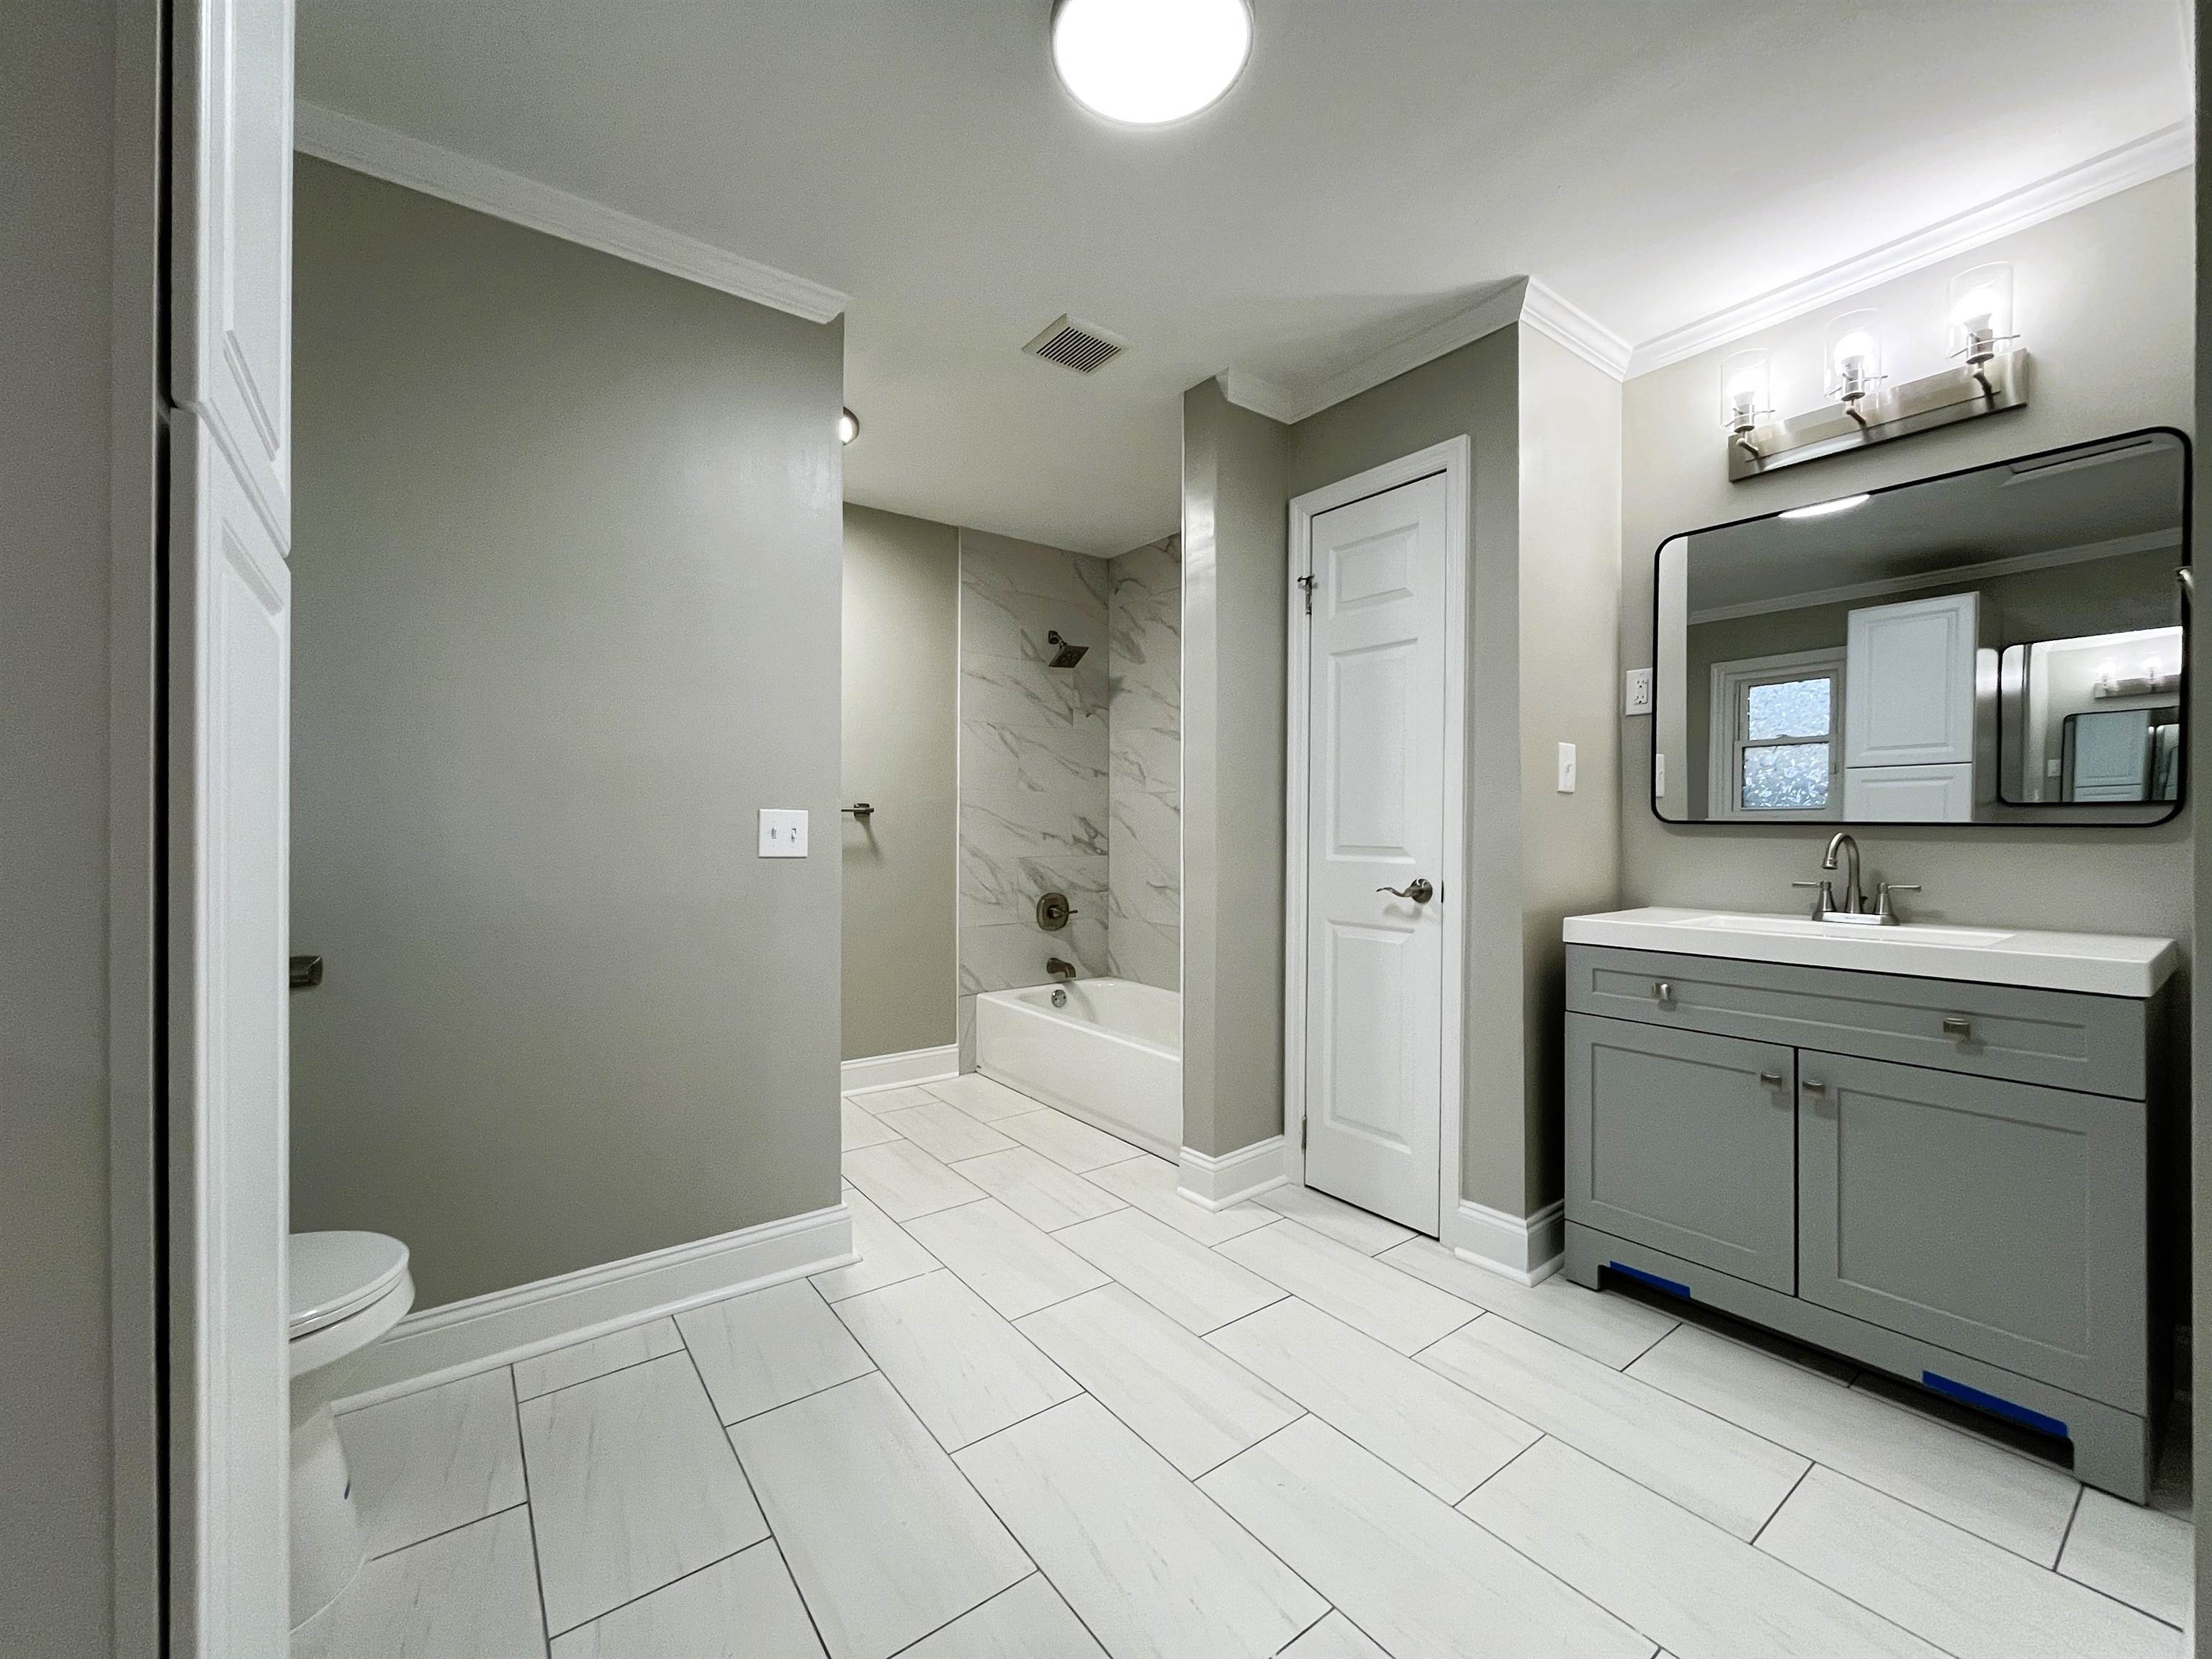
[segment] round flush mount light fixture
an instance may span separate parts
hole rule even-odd
[[[842,409],[838,422],[838,435],[842,444],[849,445],[856,439],[860,428],[860,424],[857,417],[848,407]]]
[[[1784,520],[1802,520],[1824,517],[1853,509],[1867,502],[1871,498],[1868,493],[1859,493],[1784,511],[1778,515]]]
[[[1108,119],[1132,125],[1158,125],[1186,118],[1212,106],[1236,82],[1250,55],[1253,26],[1249,0],[1055,0],[1051,22],[1051,50],[1055,70],[1068,91],[1086,107]]]

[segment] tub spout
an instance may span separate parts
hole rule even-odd
[[[1071,963],[1056,957],[1048,957],[1046,966],[1048,974],[1057,979],[1073,981],[1076,976],[1078,969]]]

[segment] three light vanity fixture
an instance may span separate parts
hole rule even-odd
[[[1838,315],[1825,331],[1820,383],[1829,404],[1802,414],[1778,419],[1773,406],[1771,358],[1765,350],[1747,349],[1729,355],[1722,364],[1722,416],[1731,481],[1740,481],[1787,466],[2012,408],[2027,403],[2027,353],[2016,343],[2011,266],[1996,262],[1960,272],[1950,283],[1944,347],[1955,366],[1910,381],[1893,382],[1884,371],[1885,321],[1880,311],[1866,307]]]

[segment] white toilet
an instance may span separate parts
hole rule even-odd
[[[367,1559],[366,1541],[353,1503],[349,1475],[325,1387],[318,1387],[314,1376],[385,1334],[409,1310],[414,1293],[406,1246],[393,1238],[366,1231],[331,1231],[290,1235],[288,1243],[291,1397],[290,1484],[290,1622],[295,1629],[328,1607],[356,1576]]]

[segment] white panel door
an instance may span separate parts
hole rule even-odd
[[[171,1653],[198,1659],[282,1659],[289,1635],[287,1291],[289,570],[247,489],[195,416],[179,411],[173,422],[170,549],[169,1079],[173,1546]]]
[[[1846,769],[1844,818],[1854,823],[1962,823],[1972,820],[1974,801],[1973,769],[1970,763],[1950,765],[1917,765]]]
[[[173,267],[173,394],[179,405],[199,411],[269,518],[282,548],[289,550],[294,76],[293,0],[184,0],[177,14]]]
[[[1845,764],[1853,767],[1969,763],[1974,759],[1975,681],[1979,596],[1969,592],[1852,611],[1847,628]]]
[[[1443,890],[1448,484],[1441,473],[1320,514],[1311,520],[1313,598],[1309,699],[1304,1178],[1307,1184],[1433,1236],[1437,1231],[1443,930],[1439,908],[1460,896]],[[1413,889],[1429,883],[1426,899],[1378,890]]]

